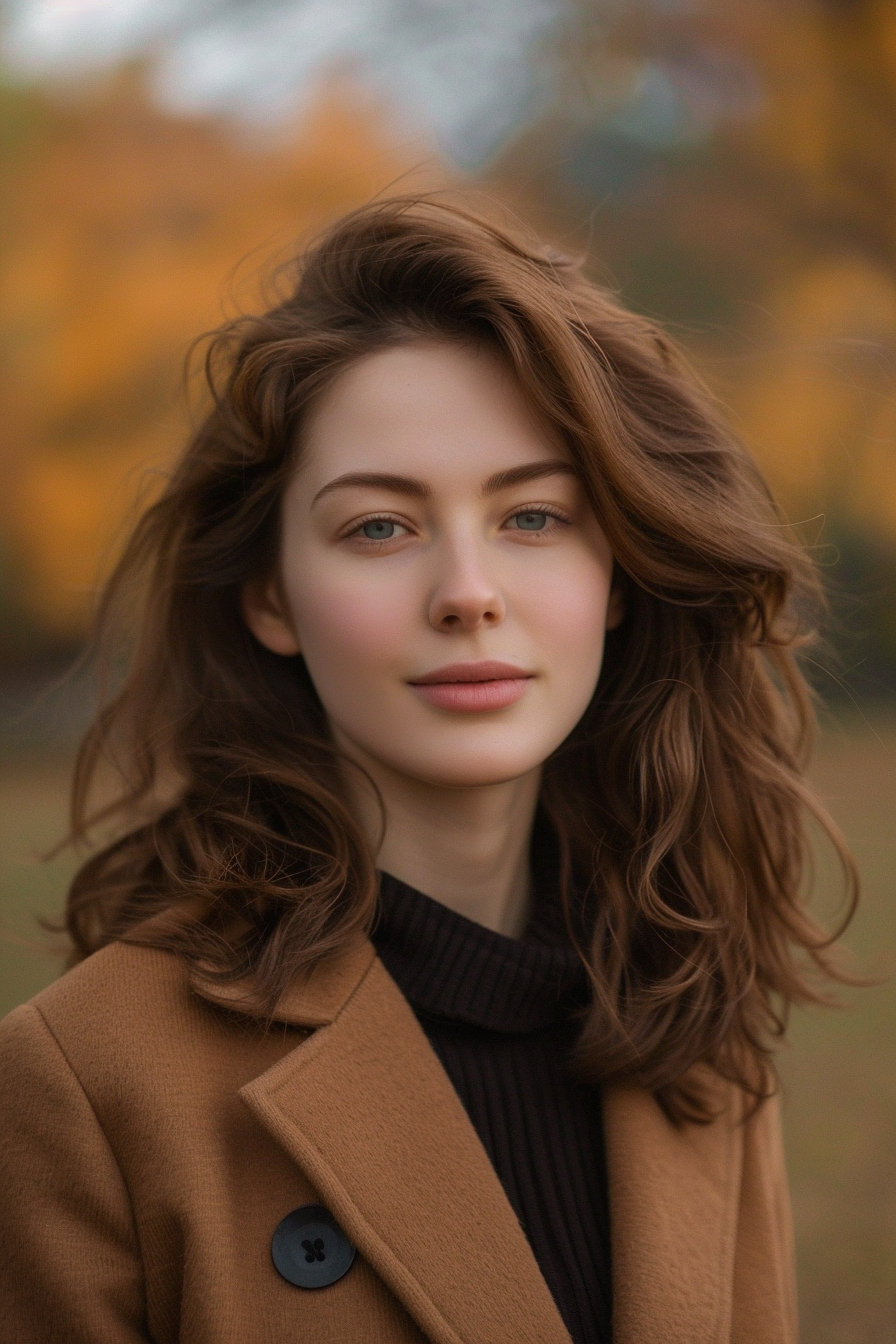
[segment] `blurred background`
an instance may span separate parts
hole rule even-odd
[[[34,920],[59,911],[74,859],[36,857],[63,834],[70,755],[90,709],[86,678],[56,684],[80,650],[97,586],[127,519],[181,444],[190,417],[182,366],[190,340],[225,317],[259,303],[272,268],[331,218],[380,192],[456,185],[486,193],[565,247],[587,255],[591,274],[673,328],[733,417],[828,576],[833,618],[813,673],[826,709],[814,775],[859,857],[866,900],[847,939],[852,967],[878,976],[877,987],[843,995],[843,1010],[797,1014],[783,1061],[788,1145],[796,1213],[804,1338],[812,1344],[882,1344],[896,1340],[896,920],[891,892],[896,853],[896,6],[890,0],[262,0],[5,0],[0,9],[0,993],[3,1013],[57,975],[60,961]],[[836,916],[836,878],[819,855],[817,900],[825,916]]]

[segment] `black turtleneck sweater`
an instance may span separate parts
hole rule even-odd
[[[498,934],[456,913],[385,873],[382,878],[380,916],[372,937],[382,961],[410,1003],[468,1113],[525,1232],[541,1270],[575,1344],[608,1344],[611,1339],[610,1241],[600,1090],[575,1081],[566,1064],[577,1030],[576,1018],[590,996],[587,975],[566,933],[556,900],[540,899],[524,937],[517,940]]]

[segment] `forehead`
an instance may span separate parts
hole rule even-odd
[[[537,418],[508,366],[496,354],[480,346],[421,342],[392,348],[363,357],[338,376],[317,402],[304,429],[299,471],[300,486],[313,492],[343,472],[379,470],[425,479],[433,485],[478,482],[497,471],[555,457],[563,463],[569,460],[556,432]]]

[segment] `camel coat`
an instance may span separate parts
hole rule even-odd
[[[408,1005],[367,943],[286,993],[267,1032],[245,1007],[239,986],[214,987],[169,953],[117,944],[95,955],[0,1023],[0,1339],[6,1344],[420,1344],[570,1344],[566,1330],[496,1175],[446,1075]],[[744,1123],[731,1113],[707,1126],[671,1126],[648,1093],[628,1085],[604,1089],[611,1210],[615,1344],[791,1344],[796,1338],[789,1216],[776,1110],[770,1103]],[[294,1286],[278,1275],[271,1261],[272,1232],[289,1211],[305,1204],[325,1204],[358,1250],[354,1265],[341,1280],[315,1292]]]

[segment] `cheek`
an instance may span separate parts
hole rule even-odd
[[[564,663],[573,658],[578,667],[590,668],[601,661],[611,582],[611,563],[586,551],[571,558],[573,562],[541,569],[522,589],[519,600],[521,606],[527,613],[527,624],[535,632],[544,651]]]
[[[343,575],[331,566],[324,572],[315,572],[316,566],[303,569],[301,581],[291,582],[287,575],[287,594],[299,642],[307,661],[326,669],[329,677],[338,677],[340,667],[356,675],[366,667],[371,670],[390,665],[412,618],[410,599],[400,584],[359,584],[357,573]]]

